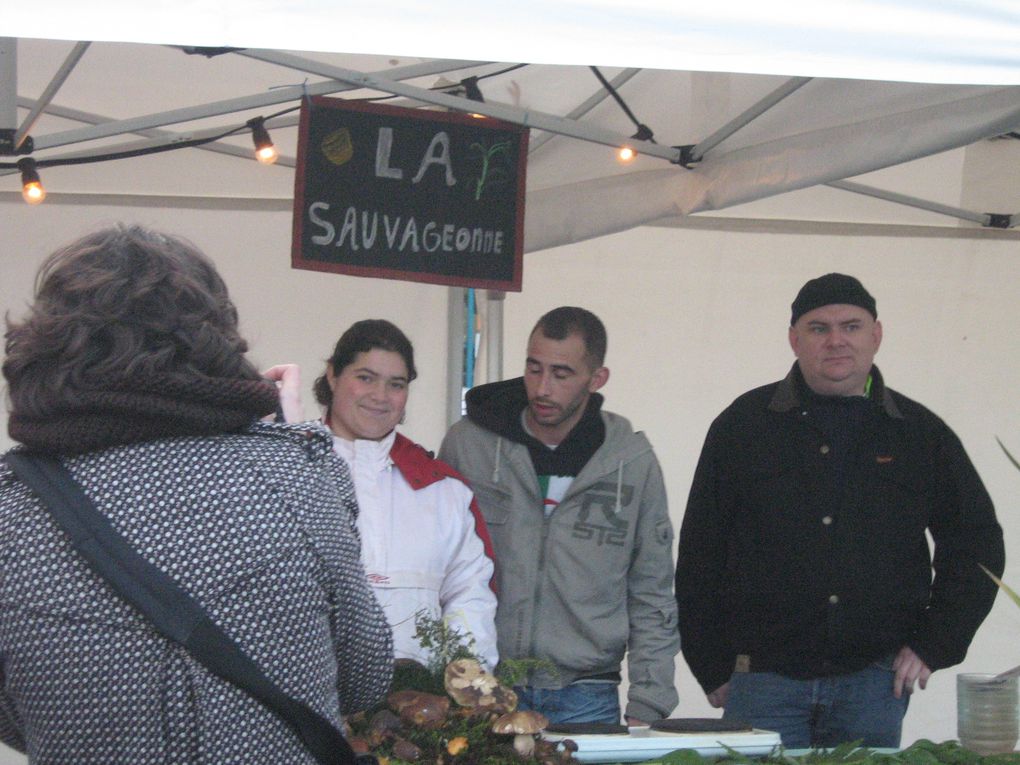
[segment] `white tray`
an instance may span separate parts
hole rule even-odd
[[[576,735],[543,733],[541,737],[552,742],[570,738],[578,745],[578,751],[572,756],[581,762],[602,763],[618,763],[639,762],[657,758],[679,749],[694,749],[700,754],[709,756],[726,755],[728,749],[747,755],[767,755],[780,745],[779,733],[756,729],[740,732],[675,733],[649,730],[645,728],[632,728],[628,734],[582,734]]]

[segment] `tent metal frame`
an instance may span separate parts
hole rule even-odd
[[[140,135],[145,140],[55,155],[51,159],[86,159],[123,151],[136,151],[213,137],[224,132],[224,127],[185,132],[160,130],[168,125],[263,108],[309,97],[365,89],[401,96],[416,104],[428,104],[459,111],[472,112],[543,131],[532,143],[533,152],[558,135],[616,148],[628,145],[643,154],[687,167],[700,161],[714,148],[813,79],[795,76],[698,143],[690,146],[664,146],[583,123],[580,119],[610,94],[600,85],[593,94],[564,117],[502,104],[475,101],[466,97],[406,84],[405,80],[475,68],[494,62],[437,60],[391,69],[384,74],[351,70],[279,51],[260,49],[236,49],[230,53],[329,79],[325,82],[280,88],[273,91],[119,120],[60,107],[52,101],[89,48],[90,42],[78,42],[62,63],[41,96],[35,100],[17,96],[16,38],[0,38],[0,131],[10,136],[12,154],[56,148],[127,134]],[[827,183],[829,187],[929,211],[992,228],[1012,228],[1020,223],[1020,214],[984,213],[953,207],[844,180]],[[44,112],[87,124],[83,127],[32,138],[28,132]],[[214,142],[198,148],[250,159],[250,152],[228,143]],[[641,70],[627,68],[613,79],[611,87],[621,87]],[[296,117],[285,116],[266,121],[269,129],[296,125]],[[20,126],[14,128],[18,107],[30,110]],[[283,157],[278,161],[285,166],[294,166],[295,158]]]

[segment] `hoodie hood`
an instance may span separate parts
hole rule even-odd
[[[480,426],[507,440],[522,444],[528,448],[534,466],[538,475],[577,475],[605,440],[606,426],[600,413],[603,397],[597,393],[591,394],[582,417],[562,442],[553,450],[532,436],[524,429],[521,416],[528,403],[522,376],[510,380],[483,385],[471,389],[466,396],[467,417]]]
[[[467,417],[477,424],[499,435],[519,443],[527,443],[527,439],[534,440],[521,427],[521,414],[528,405],[527,393],[523,381],[523,376],[508,380],[486,384],[470,388],[465,397]],[[592,393],[589,399],[583,419],[599,412],[604,399],[600,393]]]

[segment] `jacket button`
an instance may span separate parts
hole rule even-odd
[[[821,454],[825,455],[829,453],[831,448],[827,445],[823,444],[820,448],[819,450]]]
[[[830,516],[826,516],[822,518],[822,524],[826,526],[828,526],[832,524],[834,519]]]
[[[834,594],[829,596],[828,600],[830,604],[834,604],[832,605],[838,604],[839,600],[839,596]]]

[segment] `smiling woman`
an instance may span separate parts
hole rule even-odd
[[[323,373],[313,385],[317,401],[325,408],[324,421],[333,434],[334,450],[350,468],[359,504],[357,524],[362,540],[362,557],[369,580],[393,630],[395,655],[428,664],[431,653],[416,636],[417,616],[422,612],[435,619],[448,619],[473,641],[470,647],[491,670],[497,663],[494,621],[496,602],[490,583],[494,572],[489,536],[470,489],[451,468],[394,430],[404,416],[411,381],[417,376],[411,342],[398,327],[383,319],[357,321],[339,339]]]

